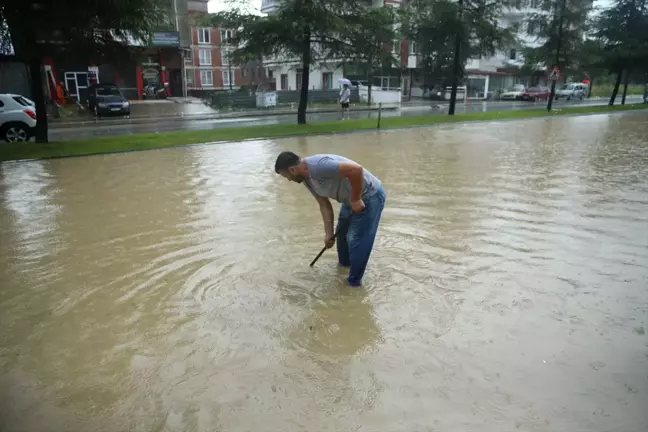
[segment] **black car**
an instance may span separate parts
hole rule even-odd
[[[111,115],[130,116],[130,104],[116,85],[110,84],[93,84],[88,89],[88,107],[97,117]]]

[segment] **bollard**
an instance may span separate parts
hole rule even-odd
[[[379,103],[378,118],[377,125],[377,129],[380,129],[381,117],[382,107],[382,103]]]

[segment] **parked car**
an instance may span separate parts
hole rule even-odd
[[[530,87],[523,92],[521,96],[521,100],[526,101],[548,100],[550,98],[551,92],[549,88],[545,87]]]
[[[507,90],[500,94],[500,100],[521,100],[522,98],[522,94],[524,93],[525,89],[524,85],[520,84],[518,84],[513,86],[513,88]]]
[[[115,115],[130,116],[130,104],[115,84],[93,84],[88,89],[88,99],[87,104],[89,109],[98,117],[110,115]]]
[[[556,91],[555,95],[555,99],[566,98],[566,100],[570,100],[575,99],[583,100],[587,96],[588,90],[587,84],[579,83],[570,83],[563,85],[560,89]]]
[[[20,95],[12,94],[0,94],[0,138],[8,142],[17,142],[30,140],[33,135],[34,129],[36,125],[36,111],[32,101]]]

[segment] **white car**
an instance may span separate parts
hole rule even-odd
[[[0,94],[0,139],[10,142],[28,141],[33,136],[33,132],[36,125],[36,110],[32,101],[20,95],[12,94]]]
[[[507,90],[500,95],[500,100],[521,100],[522,95],[525,90],[525,89],[524,85],[518,84],[512,88]]]

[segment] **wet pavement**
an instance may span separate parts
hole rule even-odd
[[[79,125],[62,125],[52,124],[49,135],[51,140],[66,140],[96,136],[119,135],[138,133],[149,133],[181,130],[214,129],[224,127],[241,127],[296,122],[296,114],[269,115],[264,112],[253,113],[247,112],[246,117],[230,118],[189,119],[182,117],[166,117],[157,122],[149,122],[143,123],[138,119],[114,121],[115,119],[99,120],[89,124]],[[457,112],[495,111],[529,109],[535,109],[546,106],[546,102],[470,102],[466,104],[457,104]],[[382,116],[403,116],[436,113],[442,114],[447,112],[447,104],[432,102],[424,104],[406,104],[399,110],[388,110],[383,112]],[[166,109],[185,110],[191,108],[193,115],[197,115],[201,109],[205,115],[211,109],[203,105],[193,104],[177,104],[165,102],[151,105],[162,107]],[[607,99],[593,99],[581,102],[577,101],[572,102],[558,101],[553,104],[555,108],[579,105],[607,105]],[[332,113],[312,113],[308,115],[308,121],[333,121],[341,118],[338,112]],[[374,111],[351,112],[351,118],[375,118],[378,114]],[[628,97],[627,103],[637,103],[641,101],[640,97]]]
[[[515,121],[444,125],[429,128],[237,143],[0,165],[0,430],[49,432],[86,431],[323,431],[636,432],[648,430],[648,124],[645,112]],[[323,234],[316,202],[303,187],[285,181],[272,171],[276,154],[285,149],[307,154],[332,151],[358,160],[383,180],[388,195],[384,216],[362,289],[348,289],[331,250],[311,269],[308,264],[321,247]]]

